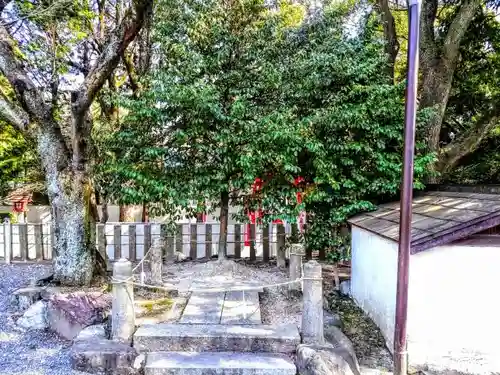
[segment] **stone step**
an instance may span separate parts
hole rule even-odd
[[[139,327],[134,336],[134,347],[141,352],[179,351],[196,352],[223,352],[227,351],[236,352],[261,352],[284,353],[294,353],[301,340],[297,326],[293,325],[270,326],[266,325],[221,325],[160,323],[162,324],[144,325]]]
[[[290,358],[284,355],[267,353],[249,353],[227,352],[212,353],[176,352],[156,352],[147,354],[146,363],[144,371],[145,375],[296,375],[296,367]]]

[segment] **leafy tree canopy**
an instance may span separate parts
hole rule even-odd
[[[365,19],[359,24],[357,36],[346,32],[345,23],[353,9],[344,3],[329,6],[320,17],[295,16],[308,13],[290,5],[271,11],[259,0],[237,0],[230,2],[213,0],[201,3],[193,1],[159,8],[165,13],[154,26],[159,64],[147,78],[140,97],[124,97],[122,103],[129,111],[125,126],[115,134],[110,145],[110,162],[104,165],[101,172],[114,176],[115,183],[110,185],[113,194],[128,203],[155,202],[164,213],[179,214],[179,208],[196,210],[227,206],[228,201],[242,208],[259,206],[267,213],[265,220],[280,217],[293,221],[305,204],[312,218],[309,245],[315,249],[335,247],[335,228],[352,214],[372,207],[372,198],[378,194],[395,194],[400,184],[404,110],[403,85],[393,85],[384,74],[387,61],[373,19]],[[418,153],[415,165],[417,187],[422,187],[420,180],[432,158]],[[251,186],[257,176],[264,180],[256,203]],[[306,191],[304,204],[297,206],[294,194],[298,189]],[[292,182],[297,175],[306,178],[303,186],[296,188]],[[196,201],[199,207],[189,206]]]

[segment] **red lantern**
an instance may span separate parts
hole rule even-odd
[[[20,213],[25,211],[26,201],[16,201],[15,203],[14,201],[14,206],[13,208],[14,212]]]

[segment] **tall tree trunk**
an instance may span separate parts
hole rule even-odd
[[[226,259],[227,255],[227,230],[228,226],[229,206],[229,192],[225,191],[221,193],[220,208],[220,217],[219,215],[220,222],[220,229],[218,251],[218,259],[221,260]]]
[[[134,222],[135,220],[134,213],[135,209],[135,205],[120,205],[119,208],[119,221],[122,222]]]
[[[37,137],[38,150],[44,168],[48,194],[53,213],[52,227],[55,241],[53,248],[54,279],[65,285],[89,285],[93,277],[102,274],[105,270],[105,262],[97,254],[95,246],[95,221],[91,211],[93,189],[86,171],[73,171],[68,164],[65,154],[58,147],[59,143],[50,139],[50,134],[40,131]]]
[[[395,20],[390,9],[388,0],[377,0],[376,7],[377,10],[380,14],[383,28],[384,36],[386,42],[385,47],[385,51],[389,59],[388,63],[387,72],[389,76],[394,80],[395,66],[396,59],[399,51],[399,43],[396,30]]]
[[[105,223],[108,221],[109,217],[108,202],[106,198],[103,198],[101,206],[102,208],[102,214],[100,220],[101,223]]]
[[[435,153],[439,161],[432,167],[438,173],[437,167],[442,156],[440,148],[440,137],[442,125],[452,86],[455,70],[460,57],[460,45],[475,15],[482,4],[481,0],[463,0],[441,43],[437,42],[435,36],[435,24],[437,16],[438,6],[438,0],[424,0],[422,7],[421,28],[421,55],[420,62],[422,78],[420,89],[420,107],[425,108],[429,107],[434,109],[434,113],[427,126],[427,142],[428,150]],[[433,176],[429,182],[433,183],[439,181],[439,176]]]
[[[143,203],[142,207],[142,211],[141,220],[144,224],[145,223],[149,222],[149,217],[147,204],[145,203]]]

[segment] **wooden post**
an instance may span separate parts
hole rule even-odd
[[[304,266],[303,297],[303,303],[302,326],[301,324],[303,343],[308,344],[324,344],[323,319],[323,298],[322,275],[322,265],[315,261],[309,261]]]
[[[190,242],[190,254],[191,260],[196,260],[197,258],[197,224],[192,224],[190,228],[191,241]]]
[[[42,228],[42,224],[34,224],[34,230],[35,250],[35,261],[39,261],[43,260],[43,239]]]
[[[150,253],[150,262],[151,274],[150,281],[152,285],[162,285],[162,277],[163,255],[163,248],[164,243],[162,238],[156,238],[153,243]]]
[[[130,343],[135,330],[135,318],[134,305],[133,286],[130,282],[126,282],[132,277],[132,263],[126,259],[121,258],[113,264],[113,273],[112,310],[112,329],[111,338],[114,340]]]
[[[235,246],[234,245],[235,253],[235,259],[240,259],[241,257],[241,225],[239,224],[235,224],[234,228],[235,232],[234,236]]]
[[[183,253],[183,228],[182,224],[178,224],[177,226],[176,235],[176,251],[182,253]]]
[[[151,246],[151,224],[144,224],[144,248],[143,252],[145,256],[148,249],[149,250]]]
[[[255,224],[251,224],[250,227],[250,261],[255,261],[256,259],[256,226]]]
[[[211,258],[212,254],[212,225],[210,224],[206,224],[205,231],[205,257],[209,259]]]
[[[278,267],[285,268],[286,266],[286,258],[285,237],[285,229],[284,225],[280,224],[277,227],[277,263]]]
[[[121,247],[121,225],[115,225],[114,228],[114,259],[115,261],[122,258]]]
[[[18,224],[19,241],[20,249],[21,260],[25,261],[25,263],[28,259],[28,245],[27,228],[27,224]]]
[[[162,241],[162,257],[166,262],[167,258],[167,235],[168,237],[167,230],[167,225],[165,224],[160,224],[160,237]]]
[[[290,252],[289,273],[289,277],[290,281],[298,279],[302,277],[302,259],[304,255],[304,248],[302,244],[292,244],[291,247]],[[295,283],[289,284],[289,291],[302,291],[302,282],[297,282]]]
[[[10,264],[12,259],[12,226],[9,219],[7,218],[4,223],[4,242],[5,258],[5,262],[6,264]]]
[[[137,257],[136,232],[136,225],[134,224],[130,224],[129,227],[129,259],[133,262],[137,261]]]
[[[269,262],[270,254],[270,235],[269,224],[265,224],[263,227],[263,261],[265,262]]]

